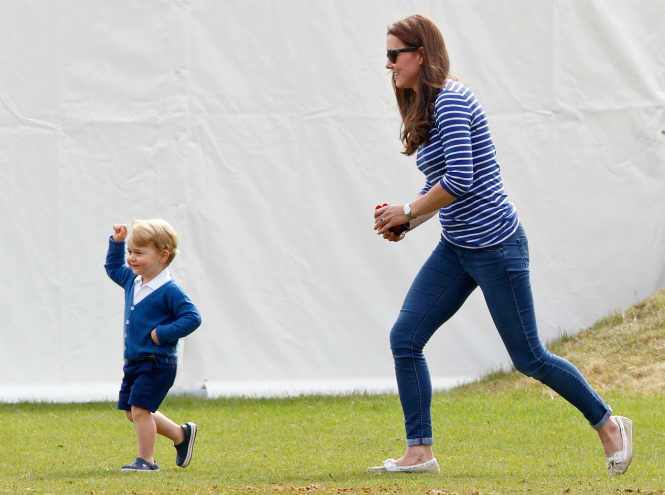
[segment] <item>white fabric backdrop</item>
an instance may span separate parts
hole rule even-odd
[[[391,245],[373,234],[372,212],[378,202],[402,204],[412,199],[424,182],[412,158],[400,156],[399,119],[385,65],[385,26],[411,13],[429,14],[442,30],[451,56],[453,73],[474,91],[487,112],[509,196],[516,205],[530,239],[532,280],[543,339],[584,328],[600,317],[626,307],[665,286],[665,13],[660,2],[519,0],[503,1],[290,0],[38,1],[0,0],[0,365],[0,401],[115,399],[122,372],[122,290],[108,279],[102,267],[112,224],[157,216],[169,220],[181,235],[181,252],[171,270],[203,312],[204,325],[183,342],[176,389],[207,389],[209,396],[396,390],[388,334],[411,280],[438,240],[439,228],[434,221],[409,234],[404,242]],[[436,334],[425,350],[437,388],[448,386],[510,364],[478,292],[453,320]]]

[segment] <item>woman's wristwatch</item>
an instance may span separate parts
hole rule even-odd
[[[411,213],[411,208],[409,203],[407,203],[403,208],[403,214],[407,216],[410,219],[408,220],[412,220],[415,218]]]

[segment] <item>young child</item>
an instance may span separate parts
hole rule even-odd
[[[172,226],[164,220],[154,219],[145,221],[135,220],[128,235],[127,226],[119,223],[113,226],[114,233],[110,239],[105,268],[110,278],[125,289],[124,358],[124,376],[119,395],[118,409],[126,411],[127,418],[134,423],[138,444],[138,456],[133,463],[123,466],[121,471],[159,472],[159,466],[153,457],[156,433],[172,439],[176,452],[176,464],[184,468],[190,463],[197,431],[196,424],[189,422],[181,427],[157,411],[176,377],[178,340],[200,327],[201,319],[199,311],[180,286],[173,281],[168,268],[177,253],[178,236]],[[127,256],[125,264],[125,239],[127,239]]]

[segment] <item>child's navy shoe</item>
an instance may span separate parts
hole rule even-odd
[[[154,464],[150,464],[150,463],[141,458],[137,457],[130,465],[126,465],[121,468],[121,472],[132,472],[136,471],[143,472],[151,472],[160,471],[159,467],[156,460]]]
[[[176,450],[176,464],[181,467],[187,467],[190,462],[192,457],[193,447],[196,438],[197,428],[194,423],[189,422],[180,426],[182,426],[185,435],[185,439],[179,444],[173,444]]]

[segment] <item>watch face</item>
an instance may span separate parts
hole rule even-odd
[[[409,204],[408,204],[404,206],[403,212],[405,215],[409,215],[411,213],[411,209]]]

